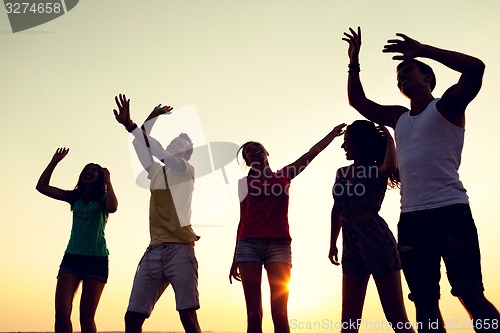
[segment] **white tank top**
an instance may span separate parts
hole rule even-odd
[[[395,135],[399,168],[401,181],[401,212],[408,212],[436,208],[461,203],[468,204],[468,197],[465,189],[459,178],[458,170],[461,162],[461,154],[463,146],[465,129],[452,124],[439,113],[435,104],[440,100],[435,98],[420,115],[410,116],[409,112],[402,114],[395,127]]]

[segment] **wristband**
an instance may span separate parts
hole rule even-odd
[[[136,129],[138,127],[136,123],[132,123],[132,125],[128,127],[126,127],[126,129],[129,133]]]
[[[352,64],[348,64],[348,73],[359,73],[360,71],[360,64],[358,63],[354,63]]]

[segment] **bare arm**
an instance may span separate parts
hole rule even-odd
[[[241,281],[241,275],[238,269],[236,262],[236,255],[237,241],[242,222],[244,215],[246,211],[246,196],[248,193],[246,186],[246,177],[239,180],[238,185],[238,190],[240,198],[240,219],[238,225],[236,236],[236,240],[232,263],[231,266],[229,276],[229,280],[231,284],[233,278],[237,281]]]
[[[45,195],[54,199],[69,202],[68,192],[56,187],[50,185],[50,179],[55,168],[60,161],[66,156],[69,151],[69,148],[58,148],[54,154],[51,160],[45,169],[42,173],[37,183],[36,188],[39,192]]]
[[[111,182],[109,170],[107,168],[103,168],[104,180],[106,187],[106,194],[107,192],[105,206],[107,212],[112,213],[116,212],[116,211],[118,207],[118,201]]]
[[[374,122],[394,128],[401,114],[402,114],[408,110],[401,106],[383,106],[367,98],[364,91],[360,78],[359,56],[361,45],[361,30],[359,26],[356,33],[351,27],[348,32],[344,32],[344,38],[341,38],[349,44],[348,53],[350,62],[349,67],[348,81],[347,85],[349,104],[359,112],[364,117]]]
[[[464,125],[466,119],[462,119],[467,106],[475,97],[481,88],[485,65],[481,60],[471,56],[457,52],[443,49],[421,43],[401,33],[395,34],[402,39],[392,39],[387,41],[388,44],[384,46],[383,52],[390,53],[401,53],[393,57],[394,60],[404,60],[419,57],[427,58],[436,61],[461,74],[458,82],[446,90],[438,104],[438,108],[445,118],[458,125]]]
[[[380,125],[380,129],[384,132],[386,139],[386,150],[384,160],[382,164],[378,168],[379,177],[385,180],[397,169],[397,159],[396,150],[393,138],[386,127]]]
[[[186,167],[185,162],[180,158],[167,152],[163,147],[160,142],[153,138],[145,131],[137,127],[137,125],[130,119],[130,100],[123,94],[115,97],[115,101],[118,107],[118,110],[113,110],[117,122],[123,125],[125,129],[134,135],[134,146],[140,160],[146,170],[148,170],[152,160],[151,156],[154,156],[163,161],[167,167],[171,168],[179,172],[186,172]],[[136,144],[139,144],[143,149],[139,148]],[[149,167],[147,161],[149,157]]]
[[[146,119],[141,127],[145,132],[149,135],[155,123],[159,116],[164,114],[168,114],[174,109],[170,106],[161,106],[161,104],[154,108]]]
[[[331,214],[331,231],[330,248],[328,257],[333,265],[339,265],[340,263],[338,259],[338,254],[337,241],[342,225],[342,219],[339,212],[337,208],[334,203]]]
[[[286,167],[286,173],[290,180],[297,176],[301,172],[305,169],[310,162],[322,151],[332,142],[334,138],[343,134],[344,133],[343,128],[347,125],[344,123],[337,126],[321,140],[317,143],[306,153],[294,162]]]

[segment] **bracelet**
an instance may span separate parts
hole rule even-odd
[[[132,123],[132,125],[128,127],[126,127],[126,129],[129,133],[133,131],[138,127],[136,123]]]
[[[360,64],[358,63],[354,63],[352,64],[348,64],[348,73],[359,73],[360,71]]]

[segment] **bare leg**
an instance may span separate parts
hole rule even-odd
[[[95,279],[85,279],[82,284],[82,292],[80,304],[80,317],[81,333],[97,333],[97,330],[95,322],[95,315],[96,311],[105,283]]]
[[[194,309],[187,309],[183,310],[180,310],[179,313],[182,324],[186,333],[201,333],[201,329],[198,322],[196,310]]]
[[[498,311],[493,304],[486,299],[483,292],[472,292],[460,296],[459,299],[469,314],[470,318],[476,322],[474,327],[476,332],[500,332],[500,316]]]
[[[408,319],[403,299],[400,271],[396,271],[382,276],[374,277],[383,309],[387,319],[392,326],[395,332],[415,333]]]
[[[247,333],[262,333],[262,319],[263,315],[261,293],[261,286],[262,266],[260,263],[250,262],[240,262],[238,266],[241,276],[244,291],[247,310]]]
[[[353,332],[358,332],[359,329],[356,324],[361,318],[368,281],[370,276],[367,275],[343,274],[342,301],[342,333]]]
[[[125,333],[142,333],[142,327],[144,322],[147,317],[147,315],[143,313],[135,312],[131,311],[127,311],[125,315]]]
[[[287,314],[288,314],[287,306],[289,293],[288,286],[290,279],[290,265],[286,263],[268,263],[266,266],[267,273],[270,286],[271,300],[271,309],[274,326],[274,333],[289,333],[290,331]]]
[[[55,300],[55,333],[72,333],[73,331],[71,320],[72,305],[74,297],[81,281],[75,276],[68,273],[64,273],[59,276],[57,282]]]

